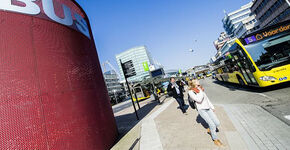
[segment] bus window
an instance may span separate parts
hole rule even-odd
[[[249,53],[259,69],[259,70],[263,71],[267,71],[273,69],[271,68],[282,66],[290,63],[290,37],[289,33],[285,33],[284,35],[276,35],[263,41],[247,45],[245,47]]]
[[[136,93],[141,92],[141,88],[135,88]]]
[[[236,47],[238,48],[238,50],[240,57],[238,58],[241,58],[237,60],[242,63],[242,66],[243,64],[245,68],[250,70],[251,72],[255,72],[256,70],[254,66],[253,65],[250,60],[240,46]]]
[[[257,82],[254,77],[252,73],[256,71],[256,70],[250,60],[245,53],[245,52],[240,45],[237,44],[238,54],[240,55],[240,59],[238,61],[238,65],[240,68],[241,72],[243,75],[245,79],[248,83],[249,84],[257,84]]]
[[[222,67],[223,74],[224,73],[228,73],[229,71],[227,67],[226,66]]]

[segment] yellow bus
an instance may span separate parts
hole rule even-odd
[[[131,91],[133,94],[133,101],[136,101],[136,98],[134,93],[136,92],[136,94],[138,101],[144,100],[150,98],[150,94],[148,89],[147,89],[143,86],[140,84],[136,84],[135,86],[134,84],[134,89],[131,90]]]
[[[290,81],[290,21],[287,21],[268,27],[245,36],[243,38],[237,39],[234,43],[224,55],[215,61],[216,70],[215,68],[216,76],[217,80],[252,86],[265,87],[285,82]]]

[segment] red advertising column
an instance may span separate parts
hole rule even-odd
[[[36,1],[30,0],[1,0],[0,5],[0,149],[21,149],[25,150],[34,149],[46,150],[50,149],[69,150],[94,150],[109,149],[113,144],[117,135],[117,130],[115,121],[103,77],[93,38],[90,30],[89,23],[84,12],[74,1],[66,0],[40,0]]]

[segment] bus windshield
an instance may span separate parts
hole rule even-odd
[[[290,36],[289,31],[288,33],[280,34],[281,35],[276,35],[267,39],[260,41],[259,42],[250,44],[245,46],[245,48],[251,56],[253,60],[256,64],[259,69],[259,70],[264,71],[270,70],[273,68],[285,65],[290,63]]]

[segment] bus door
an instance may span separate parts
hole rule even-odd
[[[238,53],[235,57],[234,59],[236,60],[241,73],[242,73],[247,83],[251,85],[258,85],[256,80],[255,79],[253,75],[253,72],[255,72],[254,66],[252,64],[249,60],[245,53],[239,45],[237,43]]]
[[[134,89],[136,93],[137,98],[139,99],[144,97],[144,94],[142,89],[141,86],[137,86],[139,87],[135,87]]]

